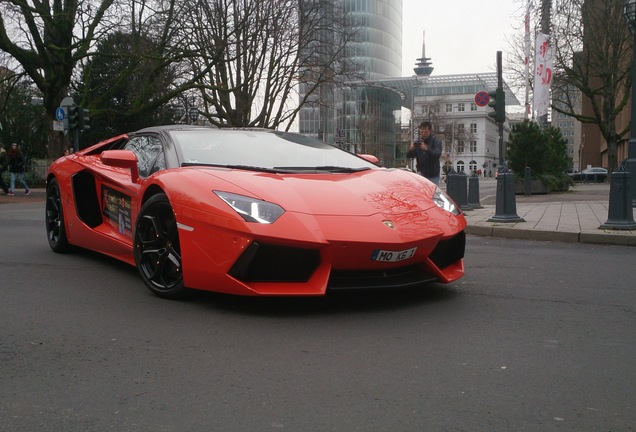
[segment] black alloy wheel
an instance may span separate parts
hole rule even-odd
[[[163,298],[174,298],[181,297],[185,291],[182,273],[182,264],[176,219],[172,208],[166,195],[162,193],[153,196],[143,205],[135,225],[134,244],[134,256],[137,268],[147,287],[156,295]]]
[[[48,243],[53,251],[60,253],[68,251],[70,248],[66,234],[64,220],[62,205],[61,193],[58,181],[53,177],[49,182],[47,186],[45,210],[45,220]]]

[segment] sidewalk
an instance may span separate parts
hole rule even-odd
[[[588,183],[577,183],[569,192],[530,196],[516,195],[516,214],[525,222],[488,222],[496,213],[496,195],[486,196],[480,193],[480,202],[483,208],[464,211],[468,225],[466,232],[473,235],[535,240],[624,245],[636,246],[636,230],[601,229],[600,226],[608,221],[609,195],[609,183],[596,184]],[[480,182],[480,191],[483,185],[494,180],[483,178]],[[632,209],[635,218],[636,210]]]
[[[496,182],[494,178],[481,178],[480,183],[480,203],[483,208],[464,211],[468,225],[465,231],[471,235],[546,241],[556,241],[636,246],[636,230],[599,229],[608,219],[609,195],[609,183],[598,184],[586,183],[577,183],[569,192],[530,196],[516,195],[516,214],[525,222],[488,222],[496,213]],[[45,202],[45,189],[33,188],[29,196],[24,196],[24,190],[16,190],[16,196],[0,195],[0,212],[3,204],[26,202]],[[636,211],[632,210],[636,221]]]

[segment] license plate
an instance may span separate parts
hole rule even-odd
[[[405,260],[413,257],[418,247],[413,248],[401,251],[376,250],[372,252],[371,260],[376,261],[391,262],[395,262]]]

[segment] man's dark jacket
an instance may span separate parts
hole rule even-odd
[[[427,144],[428,148],[426,151],[416,145],[421,141],[419,140],[415,142],[416,146],[413,150],[407,152],[407,158],[416,158],[416,163],[417,171],[426,178],[440,177],[440,159],[442,151],[442,142],[432,134],[426,140],[422,140]]]

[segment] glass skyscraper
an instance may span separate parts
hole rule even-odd
[[[302,108],[299,114],[299,131],[304,134],[314,136],[324,141],[336,144],[350,151],[358,153],[374,153],[386,166],[391,166],[395,156],[396,126],[399,122],[402,99],[400,93],[393,88],[378,85],[377,80],[401,76],[402,54],[402,0],[339,0],[335,5],[341,8],[346,21],[356,28],[355,41],[348,44],[345,56],[356,65],[360,78],[343,86],[322,86],[307,105]],[[301,85],[301,98],[304,89]]]

